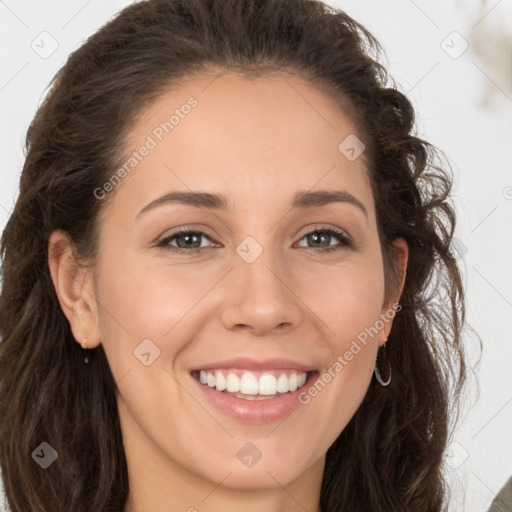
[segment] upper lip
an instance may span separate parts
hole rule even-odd
[[[210,363],[206,363],[191,370],[192,371],[219,369],[245,369],[250,370],[293,369],[305,372],[313,371],[316,368],[289,359],[275,358],[260,360],[253,359],[248,357],[239,357]]]

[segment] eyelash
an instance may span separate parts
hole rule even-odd
[[[311,234],[316,233],[325,233],[338,239],[342,245],[323,248],[307,247],[305,248],[320,253],[328,253],[336,250],[353,248],[354,245],[350,237],[343,232],[332,228],[316,228],[304,234],[301,240]],[[204,232],[187,228],[176,232],[171,235],[166,237],[157,243],[156,247],[164,248],[174,253],[199,253],[208,248],[200,248],[188,249],[180,248],[169,245],[169,242],[181,235],[193,234],[203,236],[212,242],[212,239]]]

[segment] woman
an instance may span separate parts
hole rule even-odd
[[[414,112],[408,98],[387,84],[387,72],[378,62],[380,46],[371,34],[346,14],[309,0],[151,0],[130,5],[70,56],[30,126],[19,197],[2,237],[3,287],[0,303],[1,463],[6,494],[12,511],[200,511],[259,510],[442,511],[448,507],[442,472],[443,456],[466,374],[461,333],[464,322],[464,290],[451,243],[456,219],[450,201],[451,178],[439,151],[413,134]]]

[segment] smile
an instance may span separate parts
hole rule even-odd
[[[199,380],[201,383],[220,392],[225,392],[247,400],[257,400],[273,398],[285,393],[293,392],[305,385],[308,376],[308,372],[293,370],[276,370],[254,371],[242,369],[230,369],[228,370],[214,369],[208,370],[197,370],[192,372],[192,376]]]

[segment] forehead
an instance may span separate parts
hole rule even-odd
[[[232,207],[236,205],[237,195],[270,200],[278,195],[285,200],[299,190],[334,188],[351,189],[351,193],[368,197],[369,185],[365,154],[353,160],[343,152],[343,142],[352,138],[363,139],[353,123],[331,96],[301,77],[280,71],[248,79],[237,73],[208,73],[189,77],[165,91],[138,116],[127,138],[125,161],[135,152],[144,153],[129,170],[118,192],[127,199],[137,197],[138,202],[150,201],[156,193],[173,190],[198,190],[229,195]]]

